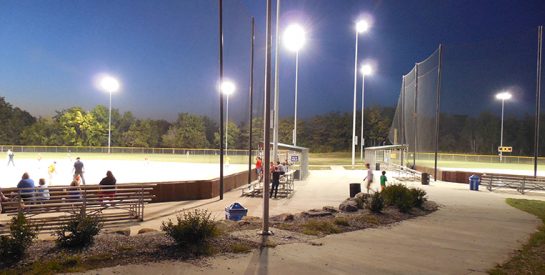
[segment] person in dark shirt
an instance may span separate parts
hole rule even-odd
[[[115,189],[116,181],[116,179],[111,171],[107,171],[106,176],[101,180],[99,184],[104,191],[102,191],[102,196],[107,197],[112,197],[112,199],[115,195],[115,190],[111,189]]]
[[[20,195],[22,199],[26,201],[28,200],[32,200],[34,196],[34,189],[30,188],[35,188],[35,184],[33,180],[29,178],[29,174],[25,172],[22,176],[22,178],[19,182],[17,186],[17,188],[25,188],[22,190],[20,190]]]
[[[273,194],[273,190],[275,199],[277,197],[278,189],[280,182],[280,176],[284,174],[280,167],[276,166],[272,166],[274,167],[272,174],[272,187],[270,191],[270,198],[272,198]]]
[[[76,163],[75,161],[73,170],[74,172],[74,177],[75,179],[77,175],[78,176],[80,177],[83,184],[84,186],[85,184],[85,180],[83,175],[84,171],[84,165],[82,161],[81,163],[80,157],[76,157]]]

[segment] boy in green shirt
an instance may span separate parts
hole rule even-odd
[[[381,191],[383,191],[385,189],[386,185],[387,177],[385,176],[386,172],[387,171],[382,171],[382,174],[380,178]]]

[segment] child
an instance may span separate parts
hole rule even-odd
[[[50,194],[48,189],[45,185],[45,180],[44,178],[40,178],[39,181],[38,191],[38,195],[37,199],[40,200],[49,200],[50,198]]]
[[[382,176],[380,178],[381,192],[385,189],[386,185],[387,177],[385,176],[386,172],[387,171],[382,171]]]

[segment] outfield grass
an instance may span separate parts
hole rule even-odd
[[[533,171],[534,167],[533,164],[515,163],[499,163],[483,162],[461,161],[439,161],[438,164],[439,167],[450,168],[460,168],[469,169],[473,168],[482,169],[499,169],[520,170]],[[421,165],[427,167],[434,167],[434,160],[417,160],[417,165]],[[545,169],[545,165],[538,165],[539,170]]]
[[[508,261],[500,265],[489,271],[490,274],[545,274],[545,201],[507,198],[506,203],[514,207],[534,215],[541,219],[543,223],[539,228],[538,231],[531,236],[529,241],[521,249],[516,251],[514,256]]]

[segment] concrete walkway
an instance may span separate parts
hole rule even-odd
[[[180,262],[165,262],[107,268],[88,272],[88,274],[253,274],[479,274],[508,259],[511,253],[522,245],[541,222],[534,216],[510,207],[504,201],[506,197],[545,199],[539,196],[522,196],[515,193],[506,193],[482,191],[474,192],[467,191],[467,185],[434,182],[429,186],[421,186],[429,193],[429,198],[441,204],[440,210],[427,216],[405,221],[390,227],[369,229],[329,236],[317,240],[322,246],[315,246],[304,243],[284,245],[255,251],[248,254],[222,256],[208,259],[206,266]],[[362,171],[313,171],[307,181],[296,183],[296,192],[292,199],[271,200],[271,214],[300,211],[330,205],[338,205],[348,194],[348,183],[361,181]],[[147,221],[132,230],[142,227],[158,227],[161,221],[177,210],[182,208],[203,207],[221,216],[223,207],[236,200],[250,209],[250,215],[261,216],[261,199],[249,198],[240,198],[240,190],[226,194],[224,201],[210,200],[206,201],[159,204],[147,207]]]

